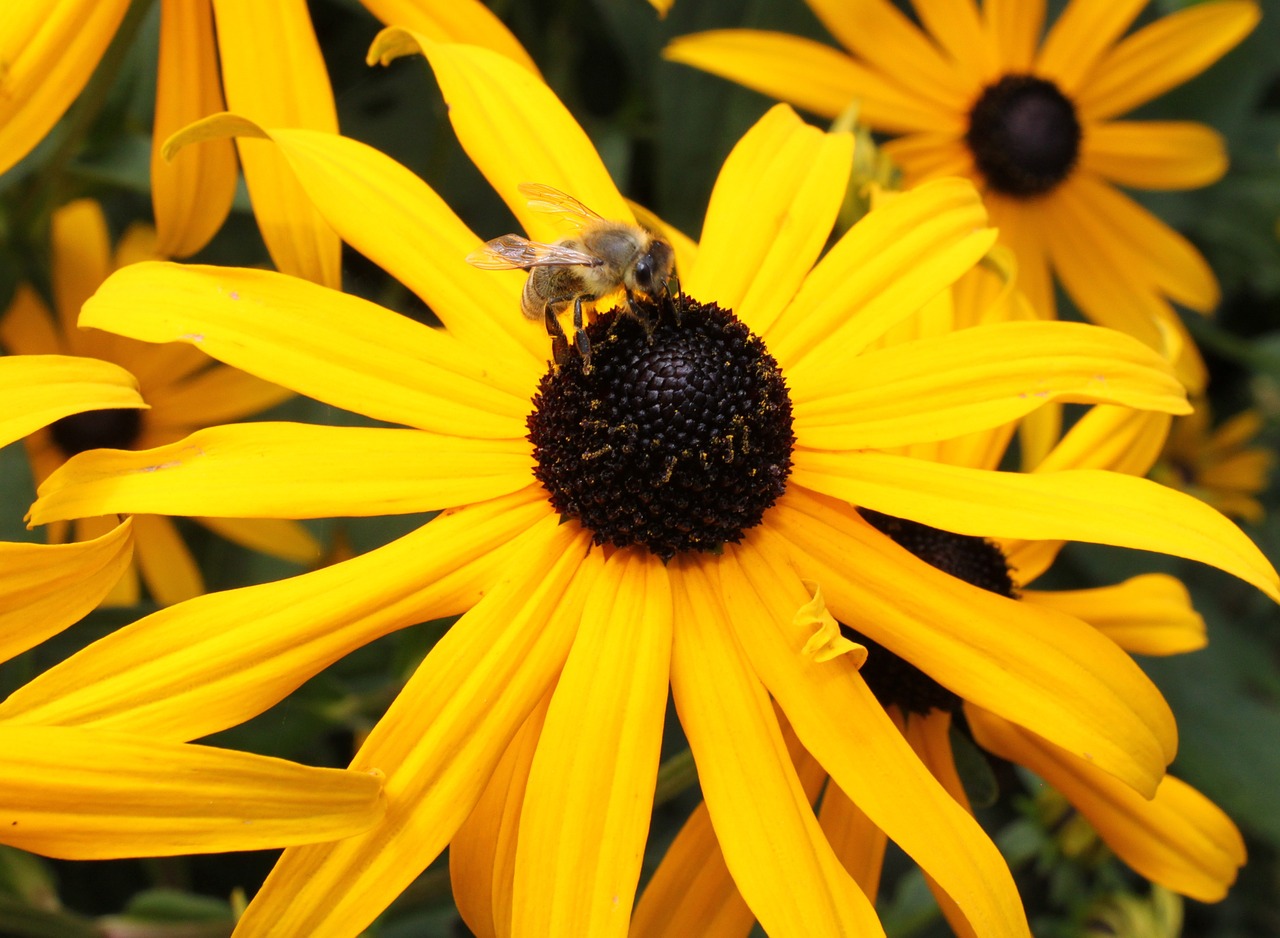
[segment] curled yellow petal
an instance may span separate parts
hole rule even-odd
[[[818,663],[824,663],[845,654],[853,653],[859,667],[865,662],[867,655],[866,648],[844,637],[840,632],[839,625],[827,609],[820,587],[815,581],[803,580],[804,585],[813,597],[798,610],[793,618],[793,628],[800,630],[812,630],[812,634],[803,647],[801,652]]]

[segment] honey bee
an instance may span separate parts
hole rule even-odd
[[[531,272],[522,293],[522,313],[529,319],[543,318],[552,343],[553,360],[557,366],[569,361],[571,346],[557,315],[572,304],[574,332],[573,345],[583,360],[585,370],[590,368],[590,343],[584,329],[582,306],[620,288],[625,292],[629,311],[645,322],[636,300],[638,295],[653,299],[666,292],[674,269],[674,251],[666,239],[636,224],[606,219],[565,193],[547,185],[527,183],[518,186],[533,210],[565,216],[579,226],[576,234],[551,243],[534,242],[513,233],[492,240],[466,258],[471,265],[484,269],[523,269]]]

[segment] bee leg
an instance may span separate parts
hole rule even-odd
[[[648,311],[639,305],[631,288],[624,285],[624,289],[630,312],[644,328],[647,340],[652,338],[656,323]]]
[[[583,320],[583,312],[582,305],[584,297],[580,295],[574,298],[574,315],[573,319],[575,331],[574,338],[574,343],[583,362],[583,373],[589,372],[591,368],[590,359],[590,343],[585,331]]]
[[[544,318],[546,329],[552,341],[552,355],[554,364],[559,367],[564,365],[568,362],[570,355],[570,349],[569,342],[564,330],[559,321],[553,304],[549,302],[544,305]]]

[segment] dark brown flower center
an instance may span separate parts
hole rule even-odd
[[[860,513],[871,525],[917,557],[939,570],[980,588],[1011,598],[1016,595],[1005,557],[998,547],[980,537],[952,533],[866,509],[859,509]],[[905,713],[926,714],[933,710],[957,711],[960,701],[956,695],[910,663],[855,630],[841,625],[846,636],[868,648],[868,657],[860,673],[883,706],[896,705]]]
[[[51,424],[50,429],[54,442],[67,457],[92,449],[102,448],[121,449],[133,449],[140,434],[142,423],[142,410],[134,408],[89,411],[68,415]]]
[[[738,542],[785,490],[794,440],[790,400],[781,372],[761,341],[729,311],[680,296],[639,304],[639,317],[616,310],[602,314],[587,328],[592,366],[585,372],[577,356],[543,376],[528,423],[536,461],[535,475],[544,485],[556,510],[588,527],[598,544],[645,547],[664,561],[683,551],[717,551],[725,542]]]
[[[969,127],[965,139],[979,169],[991,189],[1010,196],[1025,198],[1046,194],[1064,180],[1077,163],[1082,136],[1081,126],[1074,105],[1052,82],[1029,75],[1007,75],[985,89],[969,114]]]

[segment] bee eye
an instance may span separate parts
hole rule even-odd
[[[650,292],[653,286],[652,280],[653,276],[651,256],[647,255],[635,263],[634,274],[637,285],[643,290]]]

